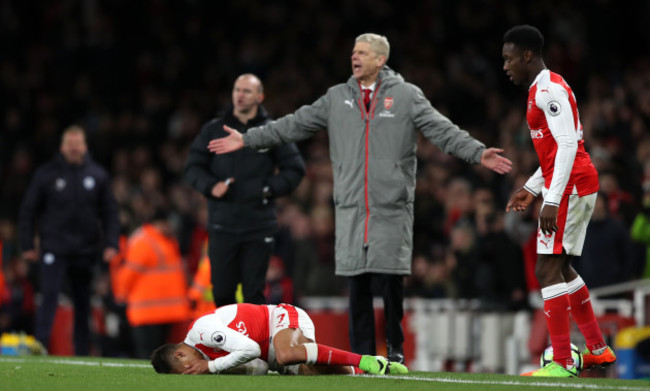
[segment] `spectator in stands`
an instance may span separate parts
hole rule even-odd
[[[74,350],[77,355],[88,355],[90,347],[90,329],[89,325],[91,286],[93,270],[100,255],[106,263],[117,253],[119,229],[116,203],[111,190],[108,173],[88,156],[85,132],[81,127],[74,125],[64,131],[61,140],[59,157],[37,169],[20,207],[19,232],[23,258],[30,261],[39,261],[41,302],[37,312],[35,336],[47,348],[49,344],[52,327],[58,304],[58,296],[65,278],[69,281],[74,307]],[[35,234],[39,237],[39,248],[35,247]]]
[[[632,253],[630,233],[621,221],[612,217],[607,206],[607,201],[604,195],[599,192],[595,205],[591,220],[588,225],[582,255],[577,261],[575,266],[576,270],[582,277],[588,286],[594,288],[627,281],[633,277],[634,259]]]
[[[328,131],[334,176],[334,200],[336,211],[336,273],[350,278],[350,334],[352,350],[359,353],[375,354],[374,316],[372,282],[376,278],[380,279],[383,290],[388,356],[393,361],[403,362],[402,346],[404,338],[401,326],[403,315],[404,276],[411,272],[413,212],[416,166],[416,145],[418,130],[444,151],[471,163],[478,164],[502,174],[510,171],[511,162],[499,154],[503,150],[486,147],[433,108],[420,89],[409,83],[386,65],[390,49],[386,37],[370,33],[357,36],[351,57],[352,75],[346,83],[335,86],[314,103],[269,124],[248,130],[244,135],[234,129],[224,126],[229,136],[211,140],[209,150],[221,154],[247,147],[261,149],[308,138],[324,128]],[[401,128],[396,132],[395,124]]]
[[[267,272],[266,279],[265,295],[268,304],[278,304],[285,303],[290,304],[294,302],[293,292],[294,294],[293,281],[285,274],[285,266],[283,260],[277,256],[272,256],[269,263],[269,267]]]
[[[650,176],[643,181],[644,194],[642,201],[643,209],[635,216],[631,230],[631,236],[634,241],[645,244],[646,248],[645,264],[640,266],[637,275],[639,275],[643,278],[650,278]]]
[[[497,310],[517,310],[526,304],[527,296],[526,292],[523,256],[521,247],[510,239],[504,228],[504,213],[496,209],[493,192],[487,188],[481,187],[474,191],[472,203],[474,207],[473,220],[476,228],[479,265],[475,273],[481,277],[476,280],[478,292],[483,308]]]
[[[305,166],[296,146],[292,144],[261,151],[248,148],[231,155],[213,155],[207,148],[209,140],[226,135],[223,126],[232,127],[244,133],[250,128],[268,123],[271,119],[263,106],[264,94],[262,82],[254,74],[243,74],[236,79],[232,92],[232,104],[226,108],[224,115],[207,123],[194,141],[187,159],[185,174],[187,180],[195,190],[207,197],[209,212],[208,222],[209,238],[208,252],[211,265],[211,279],[216,307],[234,303],[237,284],[241,282],[245,303],[266,304],[264,293],[266,275],[273,248],[273,236],[277,227],[275,205],[275,198],[290,194],[299,184],[305,172]]]

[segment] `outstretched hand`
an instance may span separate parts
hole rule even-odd
[[[223,154],[235,151],[240,149],[244,147],[243,135],[236,130],[225,125],[224,124],[223,129],[230,134],[226,137],[211,140],[208,145],[208,151],[218,154]]]
[[[498,154],[503,152],[503,149],[493,148],[487,148],[483,151],[480,164],[487,168],[500,174],[505,174],[511,171],[512,167],[512,162],[508,159]]]
[[[506,208],[506,212],[512,211],[519,212],[523,211],[532,203],[535,198],[535,196],[523,188],[521,188],[514,192],[507,204]]]

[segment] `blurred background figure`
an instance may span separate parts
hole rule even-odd
[[[607,206],[607,198],[600,192],[597,197],[593,213],[588,226],[582,256],[576,259],[575,268],[589,287],[600,287],[628,281],[639,276],[634,275],[634,258],[632,250],[630,233],[621,220],[612,217]]]
[[[89,157],[84,129],[75,125],[64,130],[61,140],[60,155],[37,170],[24,197],[20,210],[19,231],[23,259],[39,262],[39,288],[41,300],[37,311],[35,336],[45,347],[49,346],[51,331],[63,283],[67,277],[74,307],[74,350],[76,355],[88,355],[90,350],[90,328],[89,323],[90,311],[91,285],[98,258],[102,257],[106,263],[117,253],[119,229],[116,204],[110,185],[109,174]]]
[[[129,237],[124,264],[118,278],[120,291],[115,293],[117,300],[127,303],[126,314],[131,327],[135,357],[140,358],[148,358],[156,347],[174,337],[170,335],[176,325],[180,327],[186,326],[190,319],[187,279],[177,240],[169,219],[169,212],[158,208],[148,222],[144,224]]]
[[[642,208],[635,217],[631,229],[631,236],[634,241],[645,245],[645,253],[636,269],[636,275],[641,276],[641,278],[650,279],[650,159],[645,165],[646,175],[643,181],[643,188],[644,192],[642,200]]]
[[[272,256],[269,263],[266,278],[265,296],[268,304],[278,304],[285,303],[290,304],[294,302],[293,293],[294,295],[293,281],[286,275],[284,262],[279,256]]]
[[[206,148],[211,139],[226,136],[222,126],[227,125],[245,133],[248,128],[264,124],[270,121],[270,117],[262,105],[264,98],[263,86],[258,77],[252,74],[243,74],[236,79],[232,92],[232,102],[225,110],[222,116],[207,122],[192,144],[185,167],[185,177],[195,190],[207,197],[209,214],[207,225],[209,236],[208,254],[211,264],[211,278],[214,300],[217,307],[234,303],[237,284],[241,283],[245,303],[266,304],[264,294],[266,275],[274,243],[274,234],[277,229],[275,198],[290,194],[299,184],[305,172],[304,163],[295,144],[259,151],[248,148],[229,155],[214,155]]]

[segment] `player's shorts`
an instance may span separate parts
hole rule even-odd
[[[279,331],[287,328],[300,329],[305,337],[315,341],[315,327],[313,322],[306,312],[301,308],[286,304],[281,304],[276,306],[272,305],[267,306],[269,313],[269,334],[270,336],[268,358],[269,370],[276,371],[282,374],[298,374],[299,364],[284,366],[278,365],[273,344],[273,338]]]
[[[585,196],[580,197],[576,194],[566,194],[562,197],[558,211],[557,222],[557,231],[550,234],[545,234],[540,230],[538,221],[537,248],[537,254],[561,254],[563,249],[567,254],[577,256],[581,255],[588,225],[594,210],[597,194],[593,193]]]

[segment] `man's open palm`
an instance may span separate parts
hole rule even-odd
[[[244,147],[243,137],[241,133],[234,129],[224,125],[223,129],[230,134],[227,137],[215,139],[210,141],[208,145],[209,151],[218,154],[223,154],[235,151],[240,149]]]

